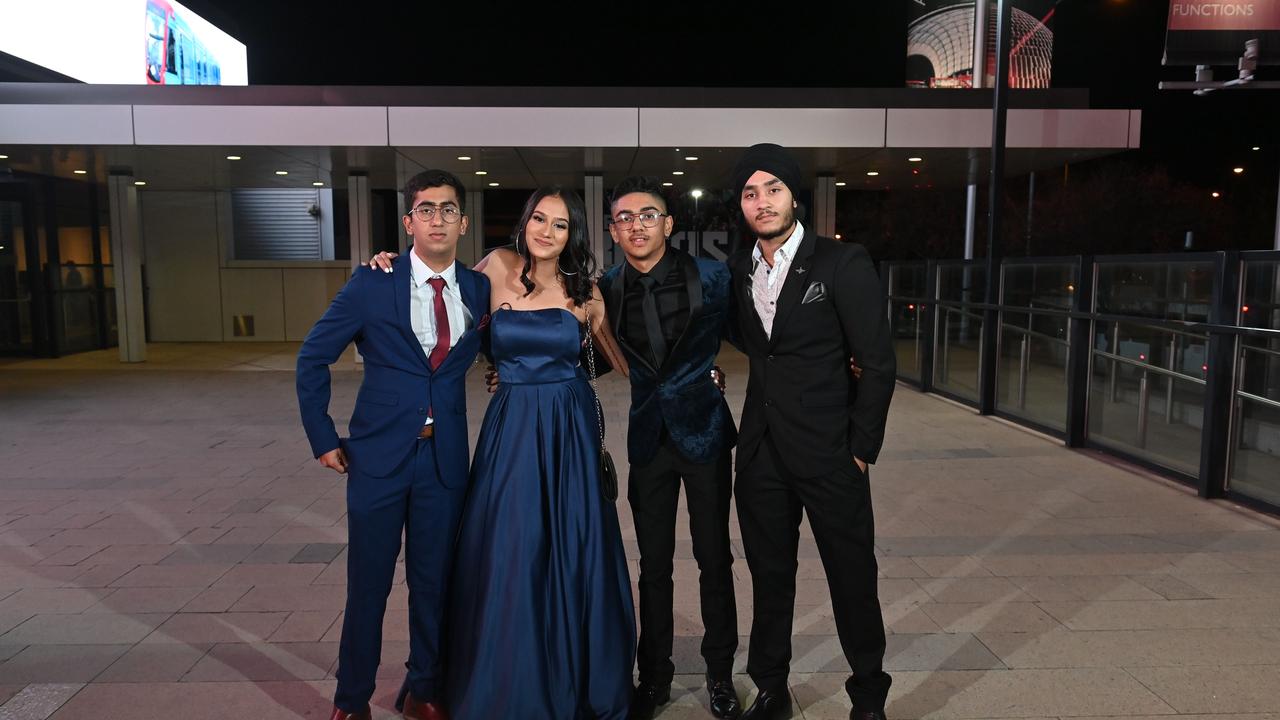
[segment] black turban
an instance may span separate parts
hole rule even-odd
[[[763,171],[771,174],[783,181],[793,194],[799,194],[801,179],[800,166],[787,150],[777,144],[769,143],[761,143],[752,146],[745,151],[735,167],[732,176],[732,187],[739,198],[749,178],[757,171]]]

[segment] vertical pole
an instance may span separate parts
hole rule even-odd
[[[1207,371],[1203,399],[1204,405],[1199,476],[1197,490],[1202,497],[1211,498],[1223,497],[1226,489],[1226,468],[1230,459],[1230,415],[1235,393],[1233,379],[1238,337],[1211,331],[1208,341],[1206,356]],[[1216,325],[1234,325],[1238,320],[1241,260],[1238,250],[1218,254],[1209,323]]]
[[[984,312],[980,358],[979,409],[981,414],[988,415],[995,413],[996,399],[997,352],[999,314],[991,307],[998,303],[999,242],[1001,234],[1001,209],[1003,197],[1003,181],[1007,129],[1008,81],[1008,60],[1011,29],[1011,0],[996,0],[998,9],[995,90],[994,94],[989,207],[988,212],[988,243],[986,263],[986,285],[985,302],[989,306]]]

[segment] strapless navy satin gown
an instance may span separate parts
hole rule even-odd
[[[486,411],[472,469],[472,481],[461,525],[451,590],[446,697],[453,720],[574,720],[590,718],[625,719],[630,695],[635,646],[635,622],[630,583],[615,505],[602,499],[598,469],[599,439],[594,395],[579,359],[583,328],[570,311],[559,309],[523,311],[503,309],[493,314],[490,327],[492,354],[499,369],[500,385]]]

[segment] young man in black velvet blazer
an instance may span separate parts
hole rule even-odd
[[[744,547],[753,583],[753,618],[747,670],[760,691],[743,719],[770,720],[792,716],[788,687],[799,524],[803,513],[809,518],[829,584],[838,636],[853,673],[846,683],[855,720],[882,720],[891,678],[882,669],[886,637],[877,592],[877,571],[868,467],[879,454],[897,371],[887,319],[885,293],[867,251],[860,246],[820,237],[795,219],[801,173],[795,160],[780,146],[762,143],[747,150],[734,172],[733,183],[753,242],[729,259],[740,339],[751,365],[737,448],[735,493]],[[852,353],[862,371],[856,383],[848,362]]]
[[[678,502],[682,480],[688,508],[693,553],[699,567],[700,605],[705,630],[701,650],[706,664],[711,713],[718,718],[738,718],[742,710],[730,676],[738,639],[729,532],[731,485],[731,452],[735,437],[732,415],[711,372],[730,316],[730,273],[723,263],[694,257],[667,244],[674,225],[657,180],[632,177],[616,186],[610,204],[610,233],[627,258],[598,280],[609,320],[629,364],[632,395],[628,426],[629,496],[640,553],[638,679],[630,711],[631,720],[649,720],[669,698],[673,671],[673,559]]]

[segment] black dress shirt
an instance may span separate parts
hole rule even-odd
[[[660,367],[686,327],[689,319],[690,302],[681,262],[689,259],[680,257],[680,253],[668,247],[662,257],[649,273],[642,273],[628,263],[623,270],[625,277],[625,288],[622,332],[626,341],[634,350],[654,363],[655,368]],[[653,278],[654,282],[653,292],[656,303],[662,337],[665,341],[666,351],[659,357],[649,339],[643,311],[643,302],[647,291],[645,277]]]

